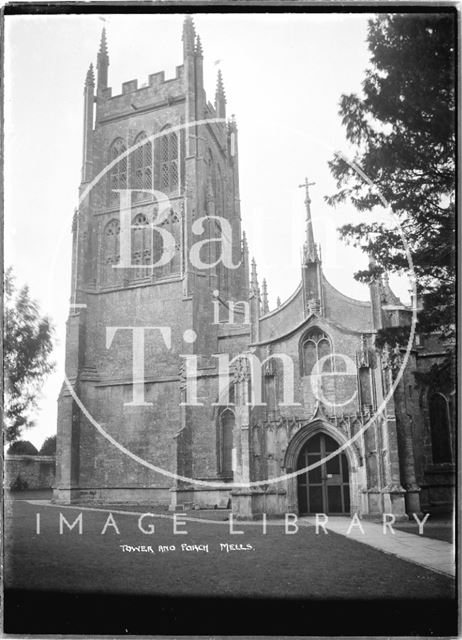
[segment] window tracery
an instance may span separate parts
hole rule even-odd
[[[166,193],[170,193],[176,190],[179,184],[179,173],[178,158],[179,154],[178,145],[178,137],[177,133],[171,131],[160,137],[159,146],[160,144],[160,190]]]
[[[118,264],[120,260],[120,225],[118,220],[114,219],[109,221],[105,227],[103,237],[104,237],[103,260],[103,280],[104,284],[115,284],[118,278],[118,270],[113,266]]]
[[[150,197],[148,190],[153,190],[153,160],[152,141],[148,140],[145,132],[141,132],[136,138],[134,144],[136,147],[131,156],[132,188],[136,190],[132,195],[132,201],[140,201]],[[146,139],[145,143],[141,144],[144,139]],[[145,188],[148,192],[142,192]]]
[[[302,340],[302,375],[311,375],[314,367],[319,360],[324,357],[332,354],[332,347],[331,342],[327,334],[318,328],[311,328],[305,335]],[[322,372],[332,372],[332,358],[327,358],[322,365]]]
[[[117,138],[111,145],[109,152],[109,163],[114,162],[119,156],[123,156],[117,163],[116,161],[109,171],[108,180],[109,185],[108,198],[109,205],[116,205],[119,201],[119,193],[116,191],[122,189],[127,189],[127,170],[128,166],[127,157],[125,154],[126,150],[126,146],[122,138]]]

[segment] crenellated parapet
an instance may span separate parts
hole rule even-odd
[[[185,99],[184,72],[184,65],[176,66],[176,74],[174,78],[165,78],[165,71],[149,74],[148,82],[138,86],[138,79],[123,82],[121,94],[112,95],[112,90],[109,86],[98,95],[97,108],[97,122],[102,124],[115,118],[130,118],[134,115],[158,110],[169,106],[173,104],[184,103]]]

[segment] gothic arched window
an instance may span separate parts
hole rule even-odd
[[[114,219],[107,223],[104,230],[103,239],[104,244],[103,249],[104,258],[103,259],[103,280],[105,284],[114,284],[117,280],[118,270],[113,266],[119,263],[120,259],[120,225],[118,220]]]
[[[318,361],[325,356],[332,354],[332,347],[330,339],[324,332],[317,328],[312,328],[303,337],[301,345],[301,355],[302,375],[311,375],[313,368]],[[327,358],[322,365],[322,372],[327,372],[332,370],[331,358]]]
[[[181,272],[181,246],[180,242],[181,234],[181,229],[180,216],[176,210],[172,207],[167,216],[160,224],[175,240],[174,254],[170,256],[170,260],[162,266],[158,267],[158,275],[168,276]],[[164,242],[157,230],[153,230],[153,263],[155,263],[163,258],[163,253],[166,249]]]
[[[149,190],[153,190],[153,162],[152,143],[149,139],[143,144],[141,144],[143,140],[147,138],[145,133],[141,132],[135,140],[134,144],[136,147],[131,156],[132,188],[137,190],[132,195],[134,201],[144,200],[151,195],[148,193],[143,193],[143,189]]]
[[[227,478],[232,478],[233,474],[232,461],[233,439],[233,435],[235,420],[235,416],[232,410],[228,409],[224,409],[219,415],[218,420],[218,448],[219,456],[218,463],[220,475]]]
[[[110,205],[116,205],[119,201],[119,194],[116,190],[123,189],[127,189],[127,168],[128,166],[126,154],[117,163],[116,161],[109,171],[108,180],[109,184],[108,201]],[[126,152],[126,146],[124,142],[121,138],[117,138],[112,144],[109,151],[109,163],[113,162],[120,156]]]
[[[324,358],[325,356],[329,356],[332,352],[331,343],[327,336],[324,333],[323,336],[319,341],[317,345],[318,359]],[[332,358],[327,358],[324,362],[322,366],[322,371],[324,372],[332,370]]]
[[[160,189],[165,193],[170,193],[176,190],[179,184],[179,167],[178,163],[179,155],[178,135],[174,132],[167,132],[159,139],[160,153]]]
[[[429,404],[429,412],[433,463],[437,464],[442,463],[448,463],[452,462],[450,435],[449,406],[446,397],[440,393],[435,393],[430,397]]]
[[[132,270],[134,278],[141,278],[146,277],[151,273],[151,269],[143,265],[152,265],[151,254],[152,246],[151,227],[145,214],[138,214],[134,219],[132,223],[132,265],[138,265]]]

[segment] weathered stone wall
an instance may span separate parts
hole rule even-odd
[[[14,455],[8,454],[5,458],[5,486],[11,488],[14,483],[22,484],[24,489],[49,489],[54,486],[55,474],[55,456],[27,455]]]
[[[336,290],[323,276],[322,280],[323,294],[324,314],[333,322],[337,323],[342,326],[361,332],[369,332],[373,330],[371,304],[368,302],[358,301],[347,296]]]
[[[433,511],[438,510],[451,510],[454,504],[455,492],[456,417],[453,372],[449,371],[450,364],[440,378],[439,383],[427,384],[422,374],[428,374],[431,369],[441,367],[447,360],[448,351],[451,347],[435,335],[421,336],[420,343],[412,354],[411,365],[407,368],[403,377],[408,413],[411,417],[413,442],[417,480],[421,490],[421,501],[423,508]],[[445,463],[435,463],[433,455],[429,408],[430,397],[434,392],[442,394],[448,402],[449,434],[453,460]]]
[[[263,316],[259,322],[259,337],[260,341],[270,340],[285,333],[289,329],[295,328],[303,320],[305,316],[303,304],[303,297],[301,284],[288,300],[283,303],[280,307]]]

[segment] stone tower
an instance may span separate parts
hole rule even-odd
[[[71,299],[66,341],[66,379],[58,403],[58,444],[55,501],[150,501],[174,505],[188,498],[189,483],[177,484],[174,475],[219,480],[230,475],[230,425],[217,420],[218,407],[209,412],[218,390],[215,353],[239,350],[239,341],[247,341],[246,326],[240,326],[238,310],[230,339],[213,314],[216,307],[227,313],[231,302],[248,300],[248,261],[246,244],[241,233],[237,129],[234,117],[227,121],[225,88],[219,71],[214,105],[207,101],[203,79],[203,50],[191,16],[183,24],[183,60],[174,77],[166,80],[163,72],[153,73],[141,87],[135,79],[123,83],[121,93],[114,95],[108,84],[109,53],[104,29],[97,58],[97,80],[91,64],[84,85],[84,140],[79,205],[74,217]],[[187,361],[194,363],[197,375],[197,407],[184,406],[184,368]],[[219,261],[226,235],[234,267],[228,269]]]

